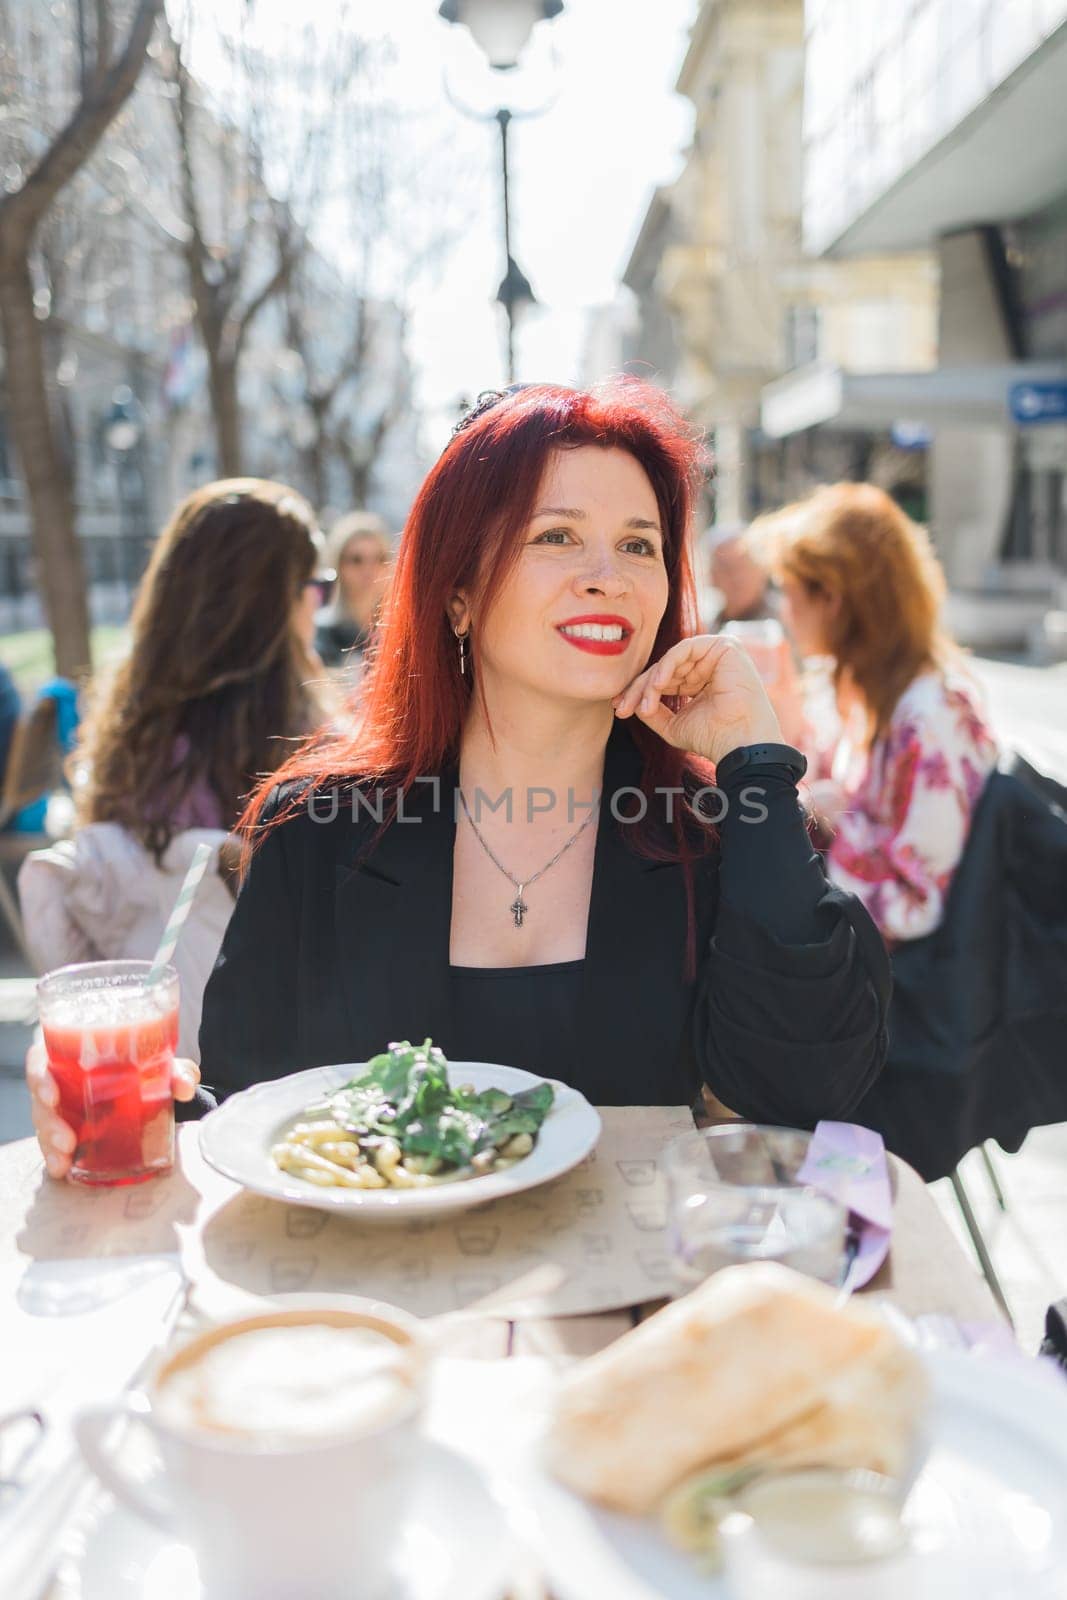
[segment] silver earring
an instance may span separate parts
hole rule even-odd
[[[466,675],[468,653],[468,642],[469,628],[462,633],[455,625],[452,630],[458,642],[459,652],[459,667],[461,675]]]

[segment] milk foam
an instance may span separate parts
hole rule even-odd
[[[403,1347],[374,1329],[323,1324],[275,1325],[239,1331],[208,1347],[199,1357],[177,1367],[162,1380],[157,1401],[160,1418],[174,1426],[241,1438],[246,1442],[277,1446],[375,1430],[403,1412],[411,1393],[409,1358]]]

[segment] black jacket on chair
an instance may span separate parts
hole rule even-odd
[[[949,1174],[966,1151],[990,1137],[1009,1150],[1018,1149],[1030,1127],[1067,1120],[1067,813],[1051,799],[1059,787],[1016,757],[1008,769],[992,773],[977,805],[963,856],[953,877],[942,922],[932,934],[894,948],[889,1057],[886,1071],[862,1104],[856,1118],[880,1130],[891,1149],[915,1166],[928,1181]]]
[[[884,1061],[889,958],[860,903],[827,882],[807,840],[793,785],[777,767],[763,771],[768,819],[755,826],[728,816],[720,827],[720,847],[696,866],[696,982],[685,980],[686,896],[681,867],[638,857],[604,806],[598,830],[574,1061],[560,1061],[558,1074],[597,1103],[690,1103],[704,1081],[731,1109],[757,1120],[811,1126],[821,1117],[846,1117],[870,1086]],[[314,821],[306,800],[296,814],[271,829],[253,860],[205,997],[200,1043],[204,1084],[219,1096],[315,1065],[364,1060],[395,1039],[432,1037],[448,1055],[454,1026],[449,957],[455,824],[451,773],[441,777],[442,805],[427,784],[404,801],[415,825],[391,824],[369,851],[377,824],[343,802],[333,820]],[[604,797],[638,783],[641,759],[624,725],[617,724],[607,747]]]

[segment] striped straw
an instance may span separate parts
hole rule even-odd
[[[215,848],[207,843],[201,843],[196,849],[163,935],[147,979],[148,984],[156,983],[162,976],[163,969],[170,960],[174,952],[182,929],[188,916],[198,888]]]

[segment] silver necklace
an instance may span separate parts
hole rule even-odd
[[[591,806],[589,813],[575,832],[542,868],[523,881],[518,880],[495,855],[475,823],[461,788],[458,793],[466,817],[475,835],[485,852],[496,867],[517,889],[516,898],[508,908],[516,928],[521,928],[528,907],[523,898],[524,890],[548,871],[570,849],[599,811],[599,806]]]

